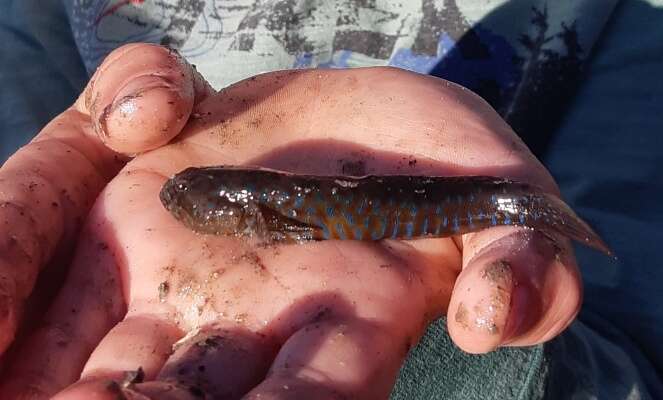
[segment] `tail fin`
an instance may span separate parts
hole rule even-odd
[[[549,194],[538,194],[539,202],[536,212],[544,215],[548,220],[544,224],[541,217],[536,220],[541,222],[541,226],[535,227],[544,231],[552,231],[568,237],[606,254],[611,257],[616,258],[613,252],[609,247],[594,230],[573,211],[567,204],[557,197]]]

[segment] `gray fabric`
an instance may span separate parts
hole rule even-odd
[[[438,76],[459,83],[485,98],[525,141],[538,157],[547,145],[581,78],[585,62],[618,0],[424,0],[403,2],[399,0],[370,1],[360,0],[236,0],[231,6],[224,2],[165,0],[156,2],[148,1],[66,0],[76,43],[90,72],[120,43],[135,41],[160,43],[175,47],[216,87],[220,88],[261,72],[293,68],[344,68],[364,66],[387,65]]]
[[[505,348],[486,355],[471,355],[463,352],[453,344],[446,330],[445,319],[440,319],[430,326],[421,342],[412,350],[408,359],[402,369],[391,396],[391,400],[476,399],[539,399],[544,396],[548,364],[544,358],[543,346],[536,346],[528,348]]]

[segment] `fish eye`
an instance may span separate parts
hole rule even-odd
[[[186,191],[188,190],[188,186],[184,183],[181,182],[177,183],[176,188],[179,191]]]

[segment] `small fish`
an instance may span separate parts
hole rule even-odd
[[[254,236],[270,241],[353,240],[412,239],[426,237],[447,237],[481,230],[497,226],[519,226],[544,232],[560,234],[612,256],[612,252],[599,236],[559,198],[531,185],[502,178],[485,176],[442,177],[436,176],[375,175],[360,177],[303,175],[261,168],[216,166],[201,168],[189,168],[177,174],[165,183],[160,193],[161,204],[178,220],[196,232],[219,235]]]

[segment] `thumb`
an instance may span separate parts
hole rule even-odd
[[[582,284],[569,240],[556,238],[554,242],[539,233],[515,228],[495,228],[474,235],[465,241],[463,256],[465,266],[458,278],[450,301],[448,326],[450,334],[456,344],[464,350],[473,353],[483,353],[492,350],[501,345],[520,346],[529,346],[549,340],[563,331],[573,320],[579,311],[582,297]]]
[[[116,49],[102,64],[82,95],[73,106],[54,119],[28,144],[16,152],[0,168],[0,222],[0,292],[0,356],[12,342],[20,321],[26,310],[27,298],[31,296],[38,276],[46,266],[67,265],[66,258],[75,244],[75,237],[88,211],[102,189],[124,164],[124,160],[115,151],[132,154],[158,147],[177,135],[186,122],[195,103],[213,93],[213,89],[176,53],[155,45],[135,44]],[[59,279],[45,279],[45,285],[56,287]],[[45,295],[41,290],[34,297]]]
[[[120,153],[131,155],[159,147],[167,143],[178,134],[187,122],[195,104],[215,92],[193,66],[174,50],[151,44],[130,44],[117,49],[110,54],[94,74],[90,83],[76,103],[76,107],[82,112],[90,115],[96,133],[106,146]]]

